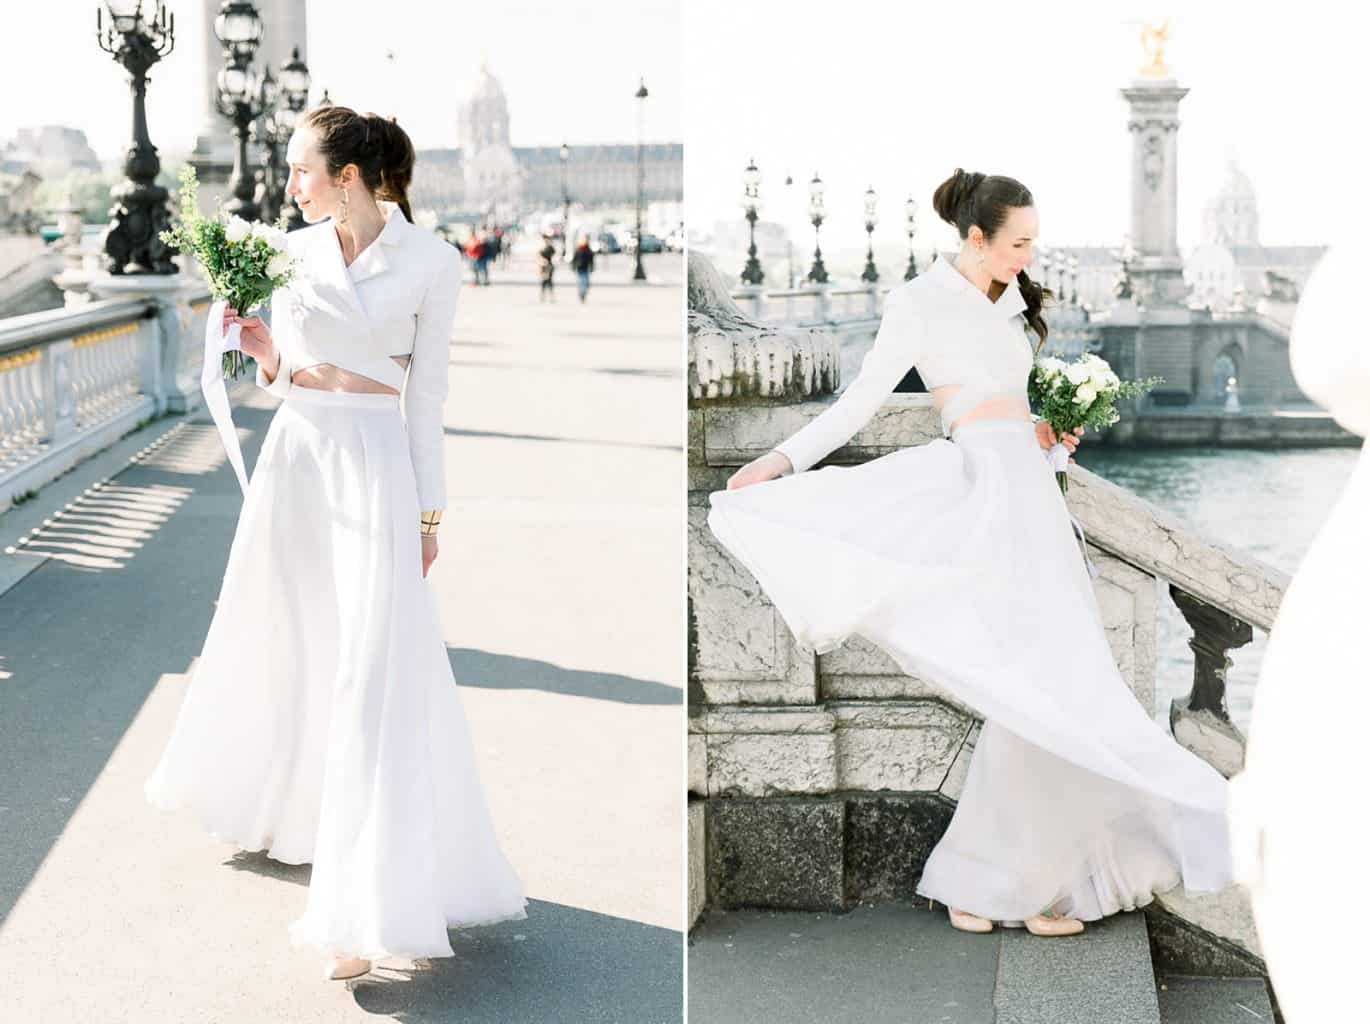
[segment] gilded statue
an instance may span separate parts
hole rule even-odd
[[[1169,76],[1170,70],[1165,63],[1163,49],[1169,35],[1170,20],[1168,18],[1158,24],[1149,21],[1144,23],[1141,33],[1141,40],[1146,58],[1138,73],[1145,77],[1163,78]]]

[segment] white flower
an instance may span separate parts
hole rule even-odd
[[[283,276],[290,268],[292,261],[290,256],[284,252],[279,252],[268,261],[266,272],[270,278],[275,278]]]
[[[1065,373],[1068,380],[1073,384],[1079,385],[1084,383],[1089,380],[1091,375],[1088,367],[1082,363],[1078,362],[1070,365],[1066,368]]]
[[[1079,387],[1073,400],[1076,404],[1087,405],[1093,402],[1097,395],[1096,389],[1091,384],[1085,384]]]
[[[250,223],[234,213],[227,219],[225,231],[228,243],[238,243],[243,241],[251,234],[252,228]]]
[[[253,236],[262,239],[276,252],[283,252],[286,247],[286,232],[270,224],[263,222],[258,222],[253,225]]]

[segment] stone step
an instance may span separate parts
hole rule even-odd
[[[1157,978],[1161,1024],[1258,1024],[1275,1021],[1264,978],[1221,978],[1178,975],[1161,975]]]
[[[1140,911],[1118,913],[1098,921],[1088,922],[1083,932],[1073,936],[1037,937],[1022,929],[1002,929],[994,1003],[997,1024],[1162,1024],[1144,914]]]

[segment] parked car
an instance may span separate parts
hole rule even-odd
[[[643,254],[664,252],[664,244],[658,236],[644,231],[642,237],[642,250]],[[624,246],[624,251],[631,253],[636,251],[637,245],[636,236],[630,233]]]

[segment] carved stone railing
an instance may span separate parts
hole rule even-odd
[[[731,298],[756,321],[799,326],[842,326],[880,320],[883,300],[889,289],[875,283],[853,286],[809,285],[792,289],[768,289],[762,286],[743,286],[731,291]]]
[[[109,291],[129,294],[0,320],[0,511],[114,442],[149,417],[196,408],[200,400],[198,381],[203,349],[190,341],[200,336],[209,302],[208,290],[196,279],[175,278],[111,280]]]
[[[826,408],[837,380],[814,397],[791,388],[746,388],[747,373],[734,373],[731,389],[716,368],[730,364],[723,348],[750,353],[764,331],[769,366],[805,365],[809,352],[824,350],[819,331],[761,325],[743,316],[715,284],[708,261],[691,256],[688,561],[691,922],[704,906],[844,907],[859,899],[907,898],[925,857],[951,816],[979,730],[980,716],[929,681],[904,675],[885,653],[859,638],[820,656],[801,650],[752,577],[717,544],[705,523],[709,492],[722,488],[735,468],[772,448]],[[1090,556],[1102,573],[1093,581],[1111,651],[1139,702],[1150,712],[1155,699],[1158,613],[1163,584],[1193,630],[1194,676],[1190,696],[1172,703],[1169,719],[1175,739],[1229,776],[1241,768],[1245,740],[1226,712],[1226,676],[1230,651],[1250,641],[1253,627],[1269,631],[1289,580],[1286,574],[1188,524],[1076,464],[1066,501],[1087,535]],[[1180,889],[1161,895],[1149,913],[1169,913],[1170,919],[1249,966],[1259,962],[1259,948],[1244,891],[1235,886],[1216,896],[1186,899]],[[942,436],[937,413],[928,394],[896,394],[826,463],[854,464]]]

